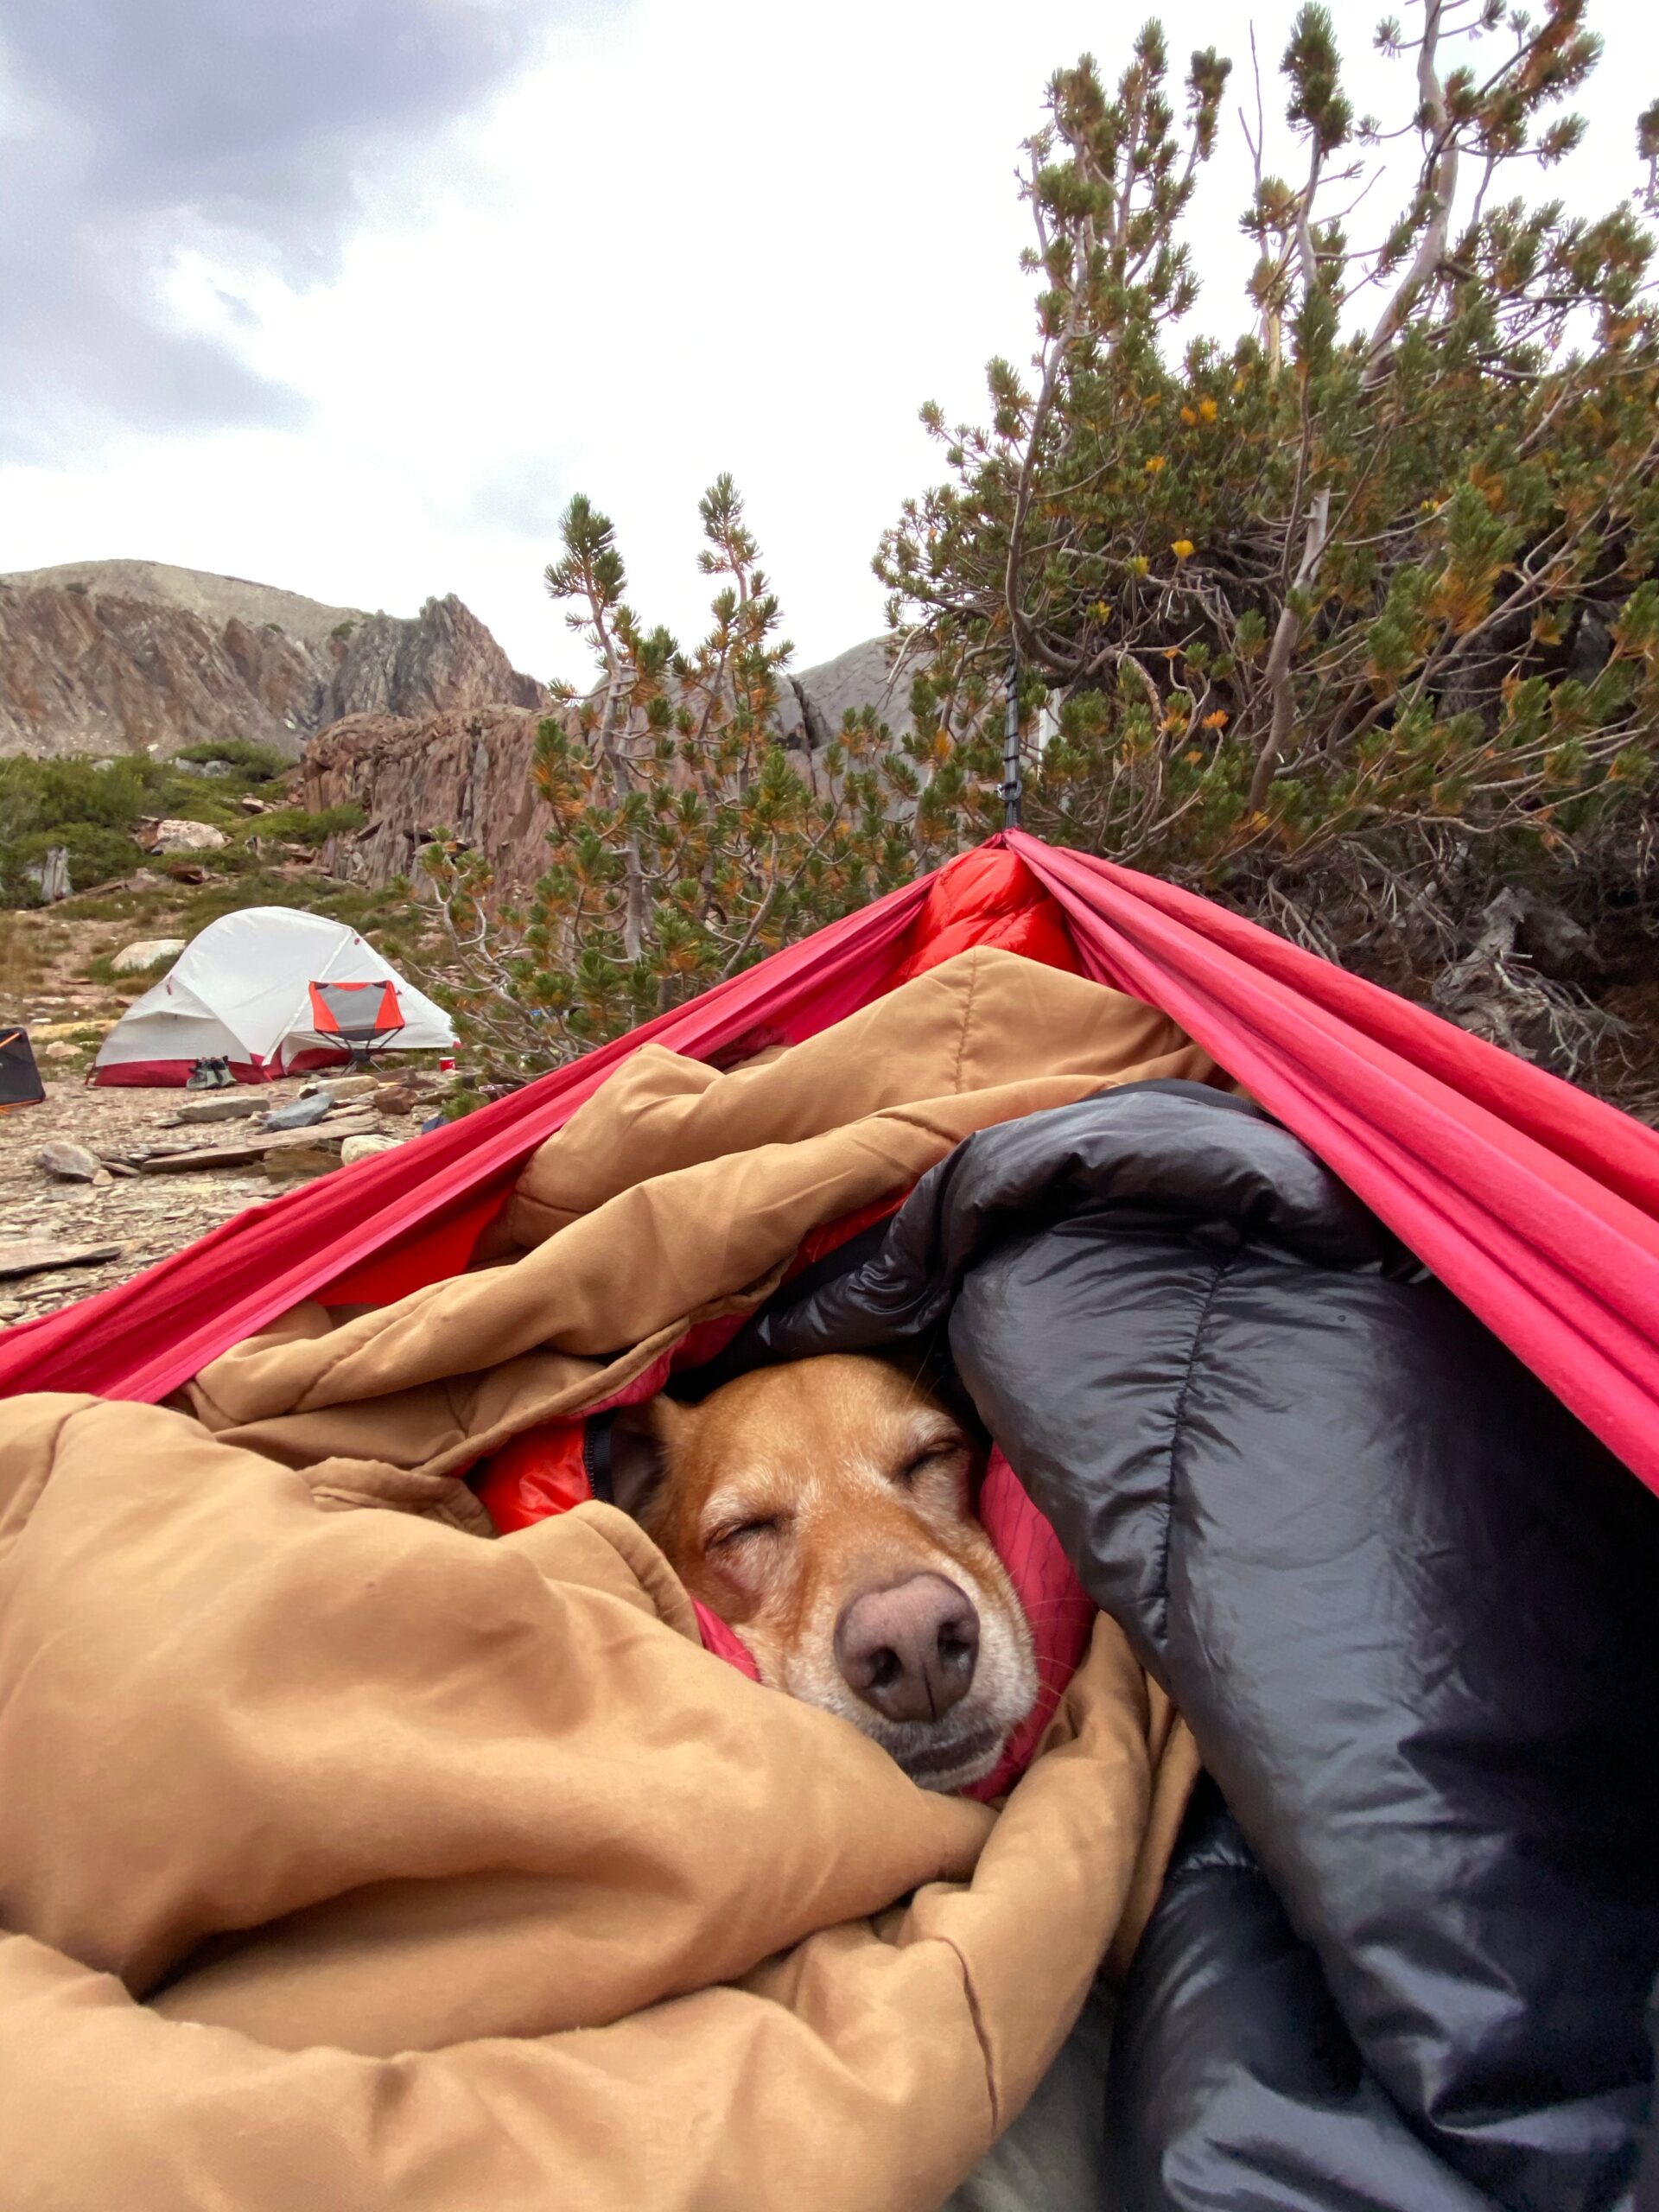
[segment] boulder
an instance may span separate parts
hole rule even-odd
[[[111,963],[112,971],[118,975],[142,972],[164,959],[174,959],[185,949],[186,940],[173,938],[136,941],[114,956]]]
[[[53,846],[39,860],[25,867],[22,871],[24,878],[35,886],[41,904],[52,904],[68,897],[73,887],[67,847]]]
[[[230,842],[225,832],[211,824],[181,819],[164,818],[156,822],[142,840],[148,850],[161,853],[214,850],[225,848]]]
[[[340,1156],[341,1165],[347,1166],[397,1147],[401,1141],[390,1135],[365,1135],[346,1138],[342,1144]]]

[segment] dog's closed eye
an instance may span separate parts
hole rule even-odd
[[[963,1439],[952,1437],[935,1440],[916,1450],[897,1471],[898,1481],[906,1487],[911,1486],[928,1473],[951,1470],[963,1459],[967,1448]]]
[[[757,1516],[717,1526],[706,1540],[706,1548],[710,1552],[732,1551],[756,1539],[780,1533],[788,1516],[780,1513],[765,1516]]]

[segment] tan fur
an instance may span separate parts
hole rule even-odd
[[[695,1597],[741,1632],[767,1683],[844,1717],[880,1744],[926,1788],[956,1791],[992,1770],[1008,1734],[1031,1708],[1038,1685],[1029,1629],[1005,1572],[972,1510],[973,1450],[950,1414],[896,1368],[872,1358],[830,1355],[756,1372],[725,1386],[696,1408],[654,1400],[645,1417],[664,1449],[666,1476],[641,1517]],[[849,1687],[835,1656],[836,1624],[852,1599],[922,1573],[941,1573],[969,1595],[980,1616],[980,1647],[972,1684],[960,1703],[936,1721],[890,1721]]]

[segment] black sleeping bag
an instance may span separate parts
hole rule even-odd
[[[1250,1106],[1193,1084],[1135,1085],[975,1135],[925,1177],[899,1213],[791,1287],[729,1348],[725,1372],[770,1359],[946,1339],[957,1375],[1101,1605],[1116,1618],[1189,1720],[1207,1769],[1120,2009],[1108,2093],[1117,2189],[1128,2212],[1387,2208],[1392,2212],[1594,2212],[1631,2201],[1653,2068],[1643,2012],[1659,1964],[1659,1505],[1294,1138]]]

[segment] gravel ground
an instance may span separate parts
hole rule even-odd
[[[0,1115],[0,1240],[47,1240],[56,1245],[118,1244],[119,1257],[98,1265],[56,1269],[0,1282],[0,1326],[11,1326],[126,1280],[249,1207],[265,1203],[292,1185],[274,1180],[255,1166],[118,1179],[101,1186],[56,1180],[37,1166],[36,1154],[47,1142],[67,1139],[99,1154],[183,1135],[184,1130],[162,1127],[191,1094],[172,1090],[89,1089],[79,1079],[47,1075],[47,1102]],[[294,1077],[260,1087],[260,1106],[274,1106],[296,1095],[308,1078]],[[379,1125],[388,1135],[412,1136],[420,1126],[416,1115],[381,1116]],[[239,1121],[200,1128],[203,1144],[227,1141],[249,1123]]]

